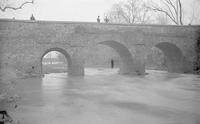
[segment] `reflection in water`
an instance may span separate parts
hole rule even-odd
[[[42,87],[45,89],[57,89],[55,88],[59,89],[62,89],[66,83],[67,74],[65,73],[59,73],[61,74],[56,73],[53,73],[49,74],[45,74],[44,78],[42,80]]]
[[[199,84],[200,80],[197,75],[175,74],[159,71],[148,71],[149,74],[144,76],[122,76],[117,74],[118,69],[94,69],[90,68],[85,70],[87,75],[84,77],[68,77],[66,73],[56,73],[48,74],[42,79],[30,79],[20,80],[18,84],[18,91],[22,97],[19,109],[15,112],[16,118],[19,118],[23,123],[32,124],[40,124],[44,123],[53,124],[86,124],[90,123],[101,124],[120,124],[122,123],[131,124],[135,123],[140,124],[157,124],[166,123],[175,124],[179,123],[184,124],[197,124],[200,113],[199,107],[200,101],[199,95],[200,89]]]

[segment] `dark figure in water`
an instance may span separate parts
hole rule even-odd
[[[115,60],[111,59],[111,68],[114,68],[114,61]]]
[[[10,122],[8,123],[12,123],[13,122],[12,118],[8,115],[7,111],[0,111],[0,124],[4,124]]]

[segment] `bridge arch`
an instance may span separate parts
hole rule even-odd
[[[48,53],[52,51],[56,51],[62,53],[65,57],[67,60],[68,68],[69,72],[71,70],[72,60],[70,54],[65,50],[61,48],[57,47],[52,47],[54,48],[50,48],[48,49],[41,55],[40,62],[41,73],[43,74],[43,70],[42,61],[44,56]]]
[[[184,72],[184,69],[183,69],[185,58],[180,48],[178,48],[175,44],[167,42],[162,42],[157,44],[156,43],[155,47],[160,49],[163,53],[165,57],[166,64],[168,72],[175,72],[179,73],[180,72]]]
[[[97,43],[99,44],[108,46],[114,49],[118,54],[120,58],[121,62],[121,64],[119,72],[121,74],[135,74],[135,70],[134,66],[133,59],[132,55],[127,47],[121,43],[113,40],[106,40],[108,41],[104,41]]]

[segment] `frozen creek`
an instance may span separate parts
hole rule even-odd
[[[48,74],[43,78],[39,78],[21,79],[17,81],[16,91],[22,98],[19,102],[19,106],[17,109],[10,112],[11,116],[15,119],[20,120],[20,124],[200,124],[200,77],[196,75],[182,74],[176,74],[159,71],[154,71],[152,70],[146,71],[150,74],[143,76],[123,76],[117,74],[117,69],[98,69],[86,68],[86,77],[78,78],[67,77],[67,74],[63,73],[56,73]]]

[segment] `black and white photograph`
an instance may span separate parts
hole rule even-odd
[[[200,0],[0,0],[0,124],[200,124]]]

